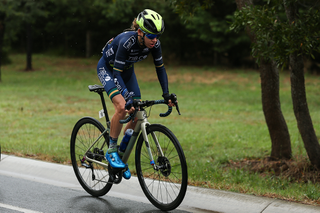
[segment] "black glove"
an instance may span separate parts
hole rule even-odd
[[[180,116],[180,112],[179,110],[177,98],[176,94],[173,93],[171,94],[166,93],[161,96],[164,98],[166,104],[168,104],[169,100],[171,100],[171,102],[175,105],[177,110]]]
[[[126,101],[125,108],[126,110],[130,110],[133,105],[133,98],[131,97]]]
[[[124,98],[126,102],[125,107],[126,110],[130,110],[133,105],[133,99],[131,95],[128,91],[127,89],[124,89],[121,94],[122,94],[122,95]]]
[[[169,100],[171,99],[171,95],[169,93],[165,93],[161,96],[164,98],[166,104],[168,104]]]

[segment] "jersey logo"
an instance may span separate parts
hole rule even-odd
[[[145,59],[145,57],[146,59],[148,55],[145,55],[141,56],[133,56],[132,58],[130,55],[127,61],[130,62],[137,62]]]
[[[114,51],[112,46],[111,48],[106,51],[106,57],[108,57],[114,54]]]
[[[142,52],[143,53],[149,52],[149,48],[144,48]]]
[[[124,48],[128,50],[129,49],[135,44],[136,40],[134,36],[131,36],[123,45]]]

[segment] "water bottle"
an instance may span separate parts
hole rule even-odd
[[[127,129],[123,138],[120,144],[119,150],[120,152],[124,152],[125,151],[129,141],[133,133],[133,130],[131,129]]]

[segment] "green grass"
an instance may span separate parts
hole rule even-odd
[[[263,176],[256,174],[251,174],[246,171],[228,169],[226,163],[243,159],[264,158],[270,154],[271,146],[270,138],[262,110],[259,72],[254,71],[238,70],[226,70],[222,68],[211,68],[166,66],[170,82],[169,89],[178,95],[179,105],[182,114],[180,117],[175,111],[168,118],[160,118],[158,114],[167,110],[165,106],[156,106],[152,108],[150,122],[164,124],[174,132],[183,147],[187,159],[190,184],[206,187],[281,198],[303,202],[307,200],[314,203],[319,202],[320,192],[319,184],[291,182],[271,175]],[[3,152],[23,156],[27,156],[60,163],[70,164],[69,149],[69,142],[72,129],[77,120],[84,116],[90,116],[98,118],[98,111],[102,108],[97,94],[88,92],[87,85],[99,83],[96,73],[97,59],[76,59],[53,57],[38,55],[33,55],[33,66],[36,71],[24,72],[25,64],[25,55],[11,55],[14,64],[2,66],[2,81],[0,85],[0,141]],[[280,76],[281,85],[281,106],[289,128],[294,156],[306,156],[302,140],[298,132],[295,118],[293,113],[290,90],[290,75],[283,71]],[[161,91],[153,65],[149,61],[135,64],[138,79],[143,99],[161,99]],[[320,128],[319,115],[320,77],[306,75],[306,84],[308,103],[316,132]],[[111,115],[114,109],[108,99],[107,104]],[[134,169],[134,159],[131,155],[130,168]]]

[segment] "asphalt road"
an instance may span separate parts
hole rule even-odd
[[[95,198],[86,193],[81,187],[74,174],[71,166],[50,163],[12,156],[2,155],[2,160],[0,163],[0,212],[8,213],[15,212],[35,213],[42,212],[46,213],[57,212],[81,212],[143,212],[147,213],[156,212],[162,212],[152,205],[144,195],[136,178],[132,177],[129,181],[125,180],[118,185],[114,185],[108,194],[100,198]],[[320,213],[320,207],[305,205],[274,199],[216,190],[193,187],[189,187],[186,196],[180,207],[170,212],[189,212],[206,213],[210,212],[215,213],[219,212],[234,213]]]
[[[37,212],[63,212],[74,213],[97,212],[114,212],[118,213],[137,212],[151,213],[152,212],[162,212],[150,204],[139,202],[108,196],[104,196],[100,198],[95,198],[89,195],[84,191],[61,187],[51,185],[8,176],[0,175],[1,184],[0,193],[0,212],[24,212],[28,213]],[[182,213],[187,211],[178,210],[172,212]]]

